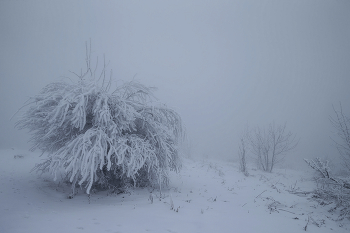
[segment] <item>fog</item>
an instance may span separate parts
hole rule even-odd
[[[341,102],[345,112],[350,113],[350,13],[350,1],[309,0],[223,1],[185,1],[0,1],[0,8],[0,130],[0,148],[29,148],[28,133],[14,128],[16,117],[9,120],[28,98],[36,94],[50,82],[60,80],[65,76],[74,77],[69,71],[79,72],[85,65],[85,41],[92,40],[92,59],[99,57],[100,65],[104,54],[117,83],[134,79],[148,86],[154,86],[158,88],[155,94],[160,101],[175,109],[182,116],[192,147],[193,155],[230,159],[236,158],[239,138],[245,127],[265,126],[274,121],[278,124],[287,123],[287,128],[298,136],[299,145],[289,156],[287,163],[296,166],[304,158],[320,157],[335,158],[337,153],[330,138],[334,133],[329,120],[333,104],[337,105]]]

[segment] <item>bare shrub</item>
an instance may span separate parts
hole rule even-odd
[[[290,132],[286,132],[286,124],[282,125],[275,125],[275,123],[271,123],[267,129],[262,129],[259,127],[254,128],[253,130],[249,132],[247,137],[250,145],[250,148],[255,157],[258,169],[269,172],[273,172],[272,171],[275,165],[283,161],[285,155],[290,151],[296,147],[298,143],[295,138],[295,135]]]
[[[335,129],[336,130],[336,134],[338,137],[337,139],[333,138],[332,139],[344,163],[343,163],[346,168],[350,173],[350,118],[346,116],[343,112],[342,106],[340,102],[339,106],[340,104],[338,111],[333,105],[334,114],[335,112],[335,117],[331,117],[330,120],[332,125]]]

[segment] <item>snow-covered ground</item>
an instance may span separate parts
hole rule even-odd
[[[327,211],[329,206],[310,200],[310,195],[301,195],[291,194],[289,190],[300,191],[311,191],[316,186],[312,180],[312,171],[306,172],[284,169],[277,169],[272,173],[250,170],[250,176],[246,177],[238,171],[238,165],[233,163],[208,160],[194,161],[188,159],[184,160],[184,167],[180,174],[172,174],[170,187],[164,190],[161,196],[158,190],[134,188],[127,193],[117,195],[106,192],[93,193],[90,198],[81,190],[73,199],[67,199],[70,189],[66,184],[54,183],[49,175],[40,177],[30,171],[40,159],[39,154],[14,149],[0,150],[0,232],[4,233],[25,232],[51,232],[67,232],[71,233],[78,232],[183,232],[257,232],[261,233],[282,232],[305,232],[306,225],[306,232],[350,232],[350,224],[349,220],[333,221],[337,216]]]

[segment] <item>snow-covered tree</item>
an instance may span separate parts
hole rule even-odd
[[[239,167],[241,172],[246,176],[249,176],[249,173],[247,167],[247,158],[246,151],[247,153],[247,148],[245,140],[246,140],[245,137],[241,137],[241,141],[239,145],[238,152],[239,163],[240,165]]]
[[[153,89],[133,81],[122,84],[111,90],[111,78],[106,82],[105,66],[99,77],[95,77],[95,71],[91,71],[90,58],[90,53],[87,48],[86,72],[79,75],[76,81],[64,81],[51,83],[42,89],[40,93],[29,100],[27,108],[15,125],[20,129],[29,129],[31,133],[32,150],[39,149],[48,155],[44,162],[37,164],[34,170],[52,173],[56,179],[59,172],[63,170],[73,189],[78,184],[84,186],[89,194],[93,185],[100,185],[110,187],[121,187],[128,182],[137,185],[163,185],[168,183],[168,174],[170,170],[177,171],[182,167],[178,149],[184,134],[182,126],[181,118],[176,112],[157,102],[153,95]]]

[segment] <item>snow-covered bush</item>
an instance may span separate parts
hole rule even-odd
[[[31,133],[32,150],[38,149],[49,155],[45,161],[35,166],[34,170],[52,173],[56,179],[59,172],[63,169],[67,178],[72,184],[73,191],[76,184],[83,185],[89,194],[93,185],[114,188],[130,184],[143,186],[148,185],[163,185],[168,183],[168,174],[169,170],[178,171],[181,167],[181,163],[178,148],[183,136],[183,130],[180,116],[174,111],[161,104],[157,103],[152,93],[153,89],[136,82],[127,82],[110,91],[112,81],[105,82],[105,66],[99,78],[95,77],[95,73],[90,68],[90,54],[87,52],[87,68],[86,72],[78,76],[77,81],[65,81],[51,83],[44,87],[39,94],[29,100],[28,107],[16,124],[19,129],[29,129]]]
[[[333,208],[329,211],[339,211],[339,219],[348,218],[350,219],[350,178],[338,177],[333,176],[329,165],[329,161],[322,161],[319,157],[311,160],[304,159],[307,164],[316,171],[319,175],[314,178],[317,184],[317,187],[314,191],[313,198],[320,200],[324,203],[324,201],[331,203],[334,202],[335,204]]]
[[[323,201],[335,202],[335,207],[332,208],[331,211],[339,210],[339,219],[350,218],[350,176],[346,177],[335,176],[331,173],[331,169],[329,165],[329,161],[323,161],[319,158],[314,159],[310,160],[305,159],[305,162],[319,174],[319,175],[314,178],[318,185],[314,193],[315,193],[314,197]],[[338,110],[333,106],[335,117],[331,117],[330,120],[332,125],[336,131],[336,136],[332,139],[342,159],[343,164],[347,169],[348,173],[350,170],[350,118],[345,115],[342,108],[341,103]]]

